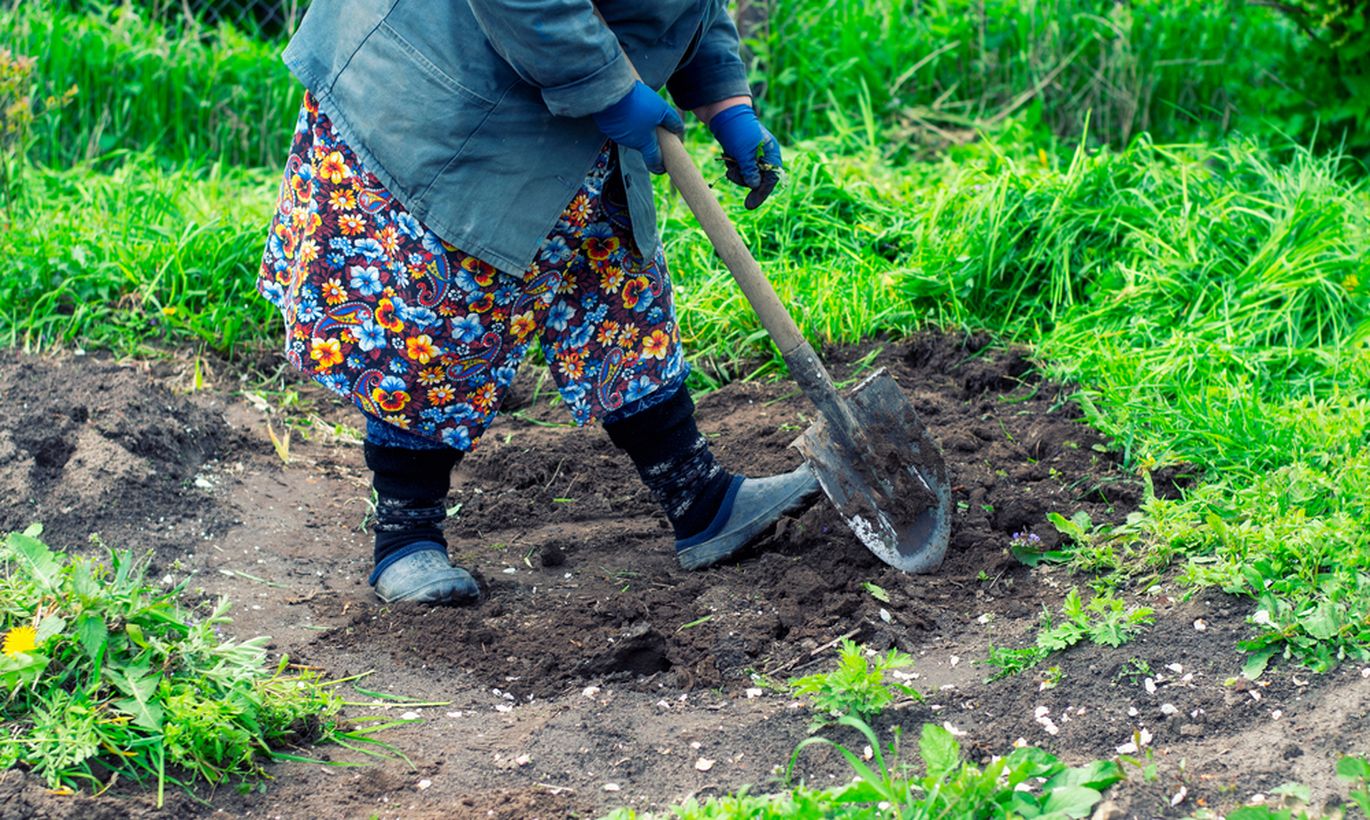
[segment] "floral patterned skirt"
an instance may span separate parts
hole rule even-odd
[[[440,240],[391,196],[338,136],[312,96],[305,95],[258,280],[258,291],[282,311],[286,332],[285,354],[290,363],[339,395],[350,397],[362,410],[396,427],[465,451],[473,447],[491,422],[531,343],[537,338],[573,419],[580,425],[646,398],[662,386],[679,384],[685,372],[668,271],[659,249],[644,257],[633,244],[626,201],[611,145],[604,150],[529,267],[519,275],[507,274]],[[473,192],[471,207],[480,208],[479,192]]]

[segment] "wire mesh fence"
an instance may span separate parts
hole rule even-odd
[[[136,3],[158,19],[171,23],[189,22],[212,25],[226,23],[255,35],[271,38],[288,36],[295,29],[309,4],[309,0],[136,0]]]

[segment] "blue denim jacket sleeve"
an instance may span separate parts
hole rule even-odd
[[[590,0],[468,0],[472,13],[491,45],[525,82],[539,89],[549,111],[557,116],[578,117],[595,113],[621,99],[633,87],[634,75],[616,36],[597,15]]]
[[[739,55],[739,36],[731,17],[724,7],[707,26],[700,36],[699,44],[693,55],[668,80],[667,87],[675,103],[681,108],[692,109],[735,96],[747,96],[751,93],[746,70]]]

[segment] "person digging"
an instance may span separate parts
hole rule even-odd
[[[469,573],[450,563],[442,529],[453,470],[489,427],[529,347],[536,339],[575,423],[601,422],[613,443],[627,454],[672,525],[679,565],[693,571],[729,558],[820,492],[808,465],[782,475],[750,479],[723,469],[696,426],[670,279],[656,227],[650,176],[663,171],[656,126],[682,134],[685,124],[657,90],[665,86],[677,106],[693,111],[721,145],[730,180],[749,189],[747,208],[765,201],[783,164],[780,149],[753,109],[737,34],[721,0],[666,0],[652,4],[610,0],[472,0],[450,3],[315,0],[283,55],[305,90],[257,283],[259,292],[284,315],[286,360],[330,390],[353,401],[365,416],[364,454],[377,496],[374,566],[369,581],[383,602],[461,603],[477,599],[480,589]]]

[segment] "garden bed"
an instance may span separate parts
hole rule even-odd
[[[481,448],[457,472],[447,532],[455,559],[475,573],[487,595],[471,608],[381,606],[366,587],[368,476],[344,426],[357,424],[353,412],[300,385],[318,411],[309,437],[296,433],[284,465],[266,431],[283,432],[279,402],[243,398],[225,367],[200,391],[184,367],[120,363],[94,356],[0,358],[0,531],[41,521],[52,546],[88,551],[91,532],[112,546],[154,550],[155,577],[187,578],[189,594],[232,598],[237,637],[272,634],[274,650],[340,678],[370,672],[360,686],[442,706],[356,705],[349,714],[418,718],[383,735],[408,757],[373,761],[342,749],[322,749],[336,760],[369,760],[367,769],[278,764],[264,790],[171,797],[175,814],[592,817],[618,806],[657,807],[750,784],[763,792],[806,732],[811,713],[767,683],[832,667],[838,637],[912,654],[923,703],[907,702],[881,716],[879,729],[950,723],[973,759],[1007,752],[1020,737],[1073,763],[1110,756],[1145,728],[1156,777],[1135,768],[1111,796],[1128,816],[1186,815],[1200,806],[1227,807],[1295,779],[1311,786],[1317,799],[1337,792],[1331,772],[1337,754],[1370,751],[1370,681],[1353,665],[1322,677],[1284,667],[1236,684],[1247,604],[1215,594],[1191,599],[1168,577],[1138,601],[1156,610],[1157,624],[1121,648],[1081,645],[1047,660],[1055,686],[1043,689],[1040,669],[987,684],[989,647],[1031,645],[1043,606],[1056,612],[1067,589],[1088,581],[1047,566],[1029,569],[1008,553],[1013,536],[1037,535],[1047,550],[1059,541],[1048,512],[1119,522],[1143,499],[1144,485],[1087,425],[1059,386],[1036,380],[1021,353],[984,348],[983,339],[925,333],[910,340],[828,351],[839,380],[887,366],[945,447],[958,509],[947,563],[935,576],[903,575],[874,559],[823,502],[781,525],[743,561],[688,574],[675,566],[669,529],[627,461],[599,430],[566,429],[561,409],[545,403],[531,367]],[[699,421],[725,465],[754,474],[782,471],[800,460],[787,445],[814,416],[791,382],[734,383],[699,399]],[[53,796],[16,771],[3,775],[4,816],[150,813],[150,799],[121,785],[99,798]],[[838,755],[806,751],[799,772],[821,787],[851,777]],[[1175,493],[1184,476],[1157,474],[1155,492]]]

